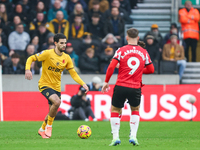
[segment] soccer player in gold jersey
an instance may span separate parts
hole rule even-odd
[[[66,68],[69,72],[72,78],[78,83],[83,86],[83,87],[86,91],[86,93],[89,91],[88,86],[81,79],[74,69],[73,63],[69,55],[64,53],[66,46],[66,36],[60,33],[59,33],[54,36],[54,42],[56,46],[55,49],[45,50],[41,52],[31,56],[27,59],[25,71],[25,79],[31,80],[32,78],[32,73],[30,70],[31,65],[33,61],[42,61],[42,74],[40,79],[38,83],[39,89],[40,92],[48,99],[49,107],[49,112],[45,118],[45,119],[41,127],[38,131],[38,134],[44,138],[50,138],[52,134],[52,124],[57,113],[57,111],[61,103],[61,75],[62,71]]]

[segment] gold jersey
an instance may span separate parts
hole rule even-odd
[[[45,50],[41,52],[31,56],[28,59],[26,65],[26,69],[30,70],[30,65],[32,62],[33,61],[42,61],[42,72],[41,77],[38,83],[39,87],[39,90],[42,91],[46,88],[43,87],[48,87],[53,89],[59,92],[61,91],[61,75],[64,69],[70,70],[74,68],[73,63],[69,55],[63,52],[61,56],[56,54],[54,49],[49,49],[51,50]],[[79,77],[75,71],[73,71],[70,74],[75,81],[82,85],[85,83],[79,78]],[[77,79],[79,80],[75,80],[75,78]]]

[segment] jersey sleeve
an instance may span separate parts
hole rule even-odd
[[[73,69],[74,67],[71,57],[68,55],[67,56],[67,61],[66,70]]]
[[[146,53],[145,62],[145,66],[148,65],[150,65],[152,62],[150,57],[147,51]]]
[[[45,51],[41,51],[40,53],[35,54],[36,60],[38,61],[42,61],[46,60],[47,56],[48,58],[49,52],[48,50],[43,50]]]
[[[119,61],[120,61],[121,56],[121,52],[120,47],[115,53],[113,57],[113,59],[115,59]]]

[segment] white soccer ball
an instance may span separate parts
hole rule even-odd
[[[190,103],[194,104],[196,100],[196,97],[192,95],[190,95],[188,100],[189,100]]]

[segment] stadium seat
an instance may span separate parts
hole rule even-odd
[[[177,62],[173,61],[160,61],[160,74],[177,74],[178,73],[178,69]]]

